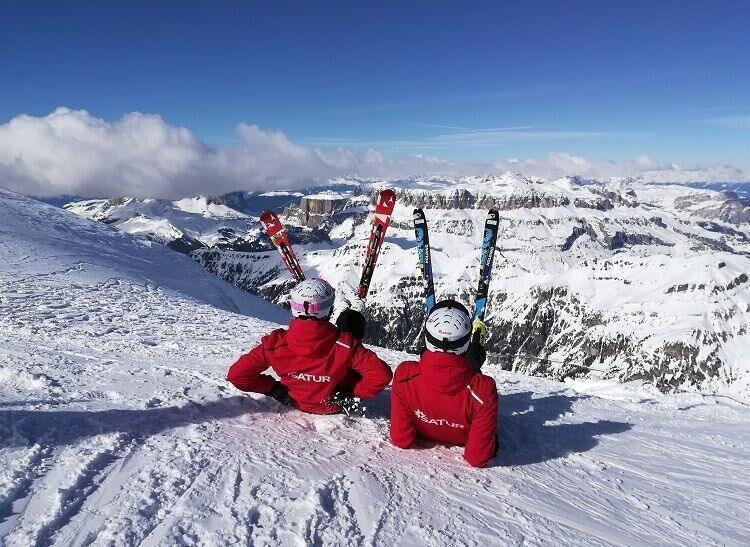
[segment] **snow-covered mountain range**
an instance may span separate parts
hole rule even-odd
[[[458,447],[435,446],[403,451],[387,443],[389,392],[367,402],[365,417],[308,415],[282,407],[268,397],[238,393],[224,380],[228,365],[269,331],[288,321],[289,314],[207,273],[193,261],[159,245],[0,188],[0,543],[9,547],[37,545],[135,546],[200,545],[563,545],[746,545],[750,540],[745,517],[750,509],[748,407],[728,398],[693,394],[662,394],[646,384],[580,379],[563,383],[502,370],[499,365],[486,364],[483,371],[496,380],[500,398],[500,454],[487,469],[468,468]],[[360,245],[364,198],[352,196],[350,220],[342,210],[320,228],[331,240],[305,245],[306,265],[348,262]],[[457,252],[474,253],[469,231],[481,218],[481,210],[431,210],[442,267],[441,290],[447,291],[450,275],[459,275]],[[389,266],[378,274],[377,302],[385,302],[384,292],[397,284],[398,260],[410,256],[407,213],[401,214],[383,260]],[[408,355],[374,347],[393,366]],[[424,191],[403,189],[402,200],[426,198]]]
[[[167,245],[192,256],[209,270],[245,290],[282,303],[292,283],[258,223],[258,211],[266,206],[280,208],[306,272],[333,282],[356,284],[368,231],[368,209],[379,186],[395,187],[399,199],[368,300],[368,342],[399,350],[417,351],[424,317],[411,219],[413,207],[425,207],[429,225],[438,297],[457,297],[471,306],[485,209],[500,209],[501,229],[491,287],[488,317],[490,359],[508,369],[556,378],[583,377],[648,380],[663,391],[693,389],[747,396],[750,383],[750,296],[748,278],[750,267],[750,201],[736,193],[672,185],[649,185],[630,180],[593,181],[571,178],[549,181],[508,173],[502,176],[454,178],[420,177],[390,181],[341,179],[328,188],[270,196],[231,194],[214,198],[200,197],[173,202],[131,199],[78,201],[65,206],[68,210]]]

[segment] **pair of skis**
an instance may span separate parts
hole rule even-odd
[[[377,261],[396,202],[396,196],[394,190],[386,189],[379,193],[372,223],[370,235],[364,261],[362,274],[356,292],[358,297],[364,300],[367,295]],[[297,282],[305,280],[305,276],[298,259],[294,252],[287,233],[277,214],[271,211],[266,211],[261,214],[260,220],[267,234],[278,251],[288,271]]]
[[[387,189],[380,192],[376,206],[367,248],[363,265],[363,269],[358,287],[356,292],[358,297],[363,300],[366,298],[380,251],[385,237],[386,231],[390,223],[396,200],[396,195],[393,190]]]
[[[281,256],[284,264],[297,283],[306,279],[298,259],[292,247],[286,230],[275,212],[271,211],[264,211],[259,217],[264,229]]]
[[[491,209],[488,213],[483,234],[482,250],[480,257],[479,280],[475,296],[474,313],[474,318],[483,321],[485,316],[489,285],[499,227],[499,214],[497,210]],[[418,265],[424,285],[425,295],[425,307],[428,314],[436,302],[435,291],[434,287],[428,229],[424,211],[420,208],[414,210],[414,225],[418,255]]]

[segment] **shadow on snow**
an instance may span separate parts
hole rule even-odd
[[[86,437],[111,433],[131,434],[136,437],[147,437],[170,429],[238,416],[250,413],[273,412],[273,408],[246,396],[237,396],[208,402],[203,404],[189,403],[185,405],[145,409],[73,410],[0,410],[0,447],[26,446],[37,444],[65,445],[74,443]]]
[[[535,397],[532,391],[503,394],[500,383],[498,429],[501,446],[497,457],[490,462],[489,466],[501,466],[524,465],[546,462],[573,453],[581,453],[592,449],[599,443],[598,437],[623,433],[633,428],[630,423],[606,420],[598,420],[594,422],[566,423],[551,423],[568,414],[575,414],[573,407],[575,402],[587,399],[586,395],[574,396],[558,393]],[[390,419],[390,388],[375,397],[364,402],[367,408],[366,418],[374,419]],[[412,449],[429,449],[440,445],[423,440]]]
[[[570,413],[575,402],[588,396],[571,396],[558,393],[535,398],[533,392],[517,392],[500,396],[498,431],[501,440],[499,453],[490,465],[523,465],[539,463],[565,456],[572,453],[581,453],[592,449],[599,443],[597,437],[622,433],[633,428],[629,423],[606,420],[576,423],[551,423]]]
[[[147,409],[74,410],[46,410],[0,409],[0,447],[26,446],[37,444],[68,445],[90,436],[111,433],[124,433],[139,437],[151,436],[170,429],[239,416],[250,413],[278,412],[277,405],[266,406],[264,402],[243,396],[220,399],[203,404],[191,403],[184,406],[175,406]],[[631,424],[607,420],[576,423],[551,423],[572,412],[574,402],[588,398],[557,393],[535,398],[533,392],[518,392],[501,395],[498,428],[501,444],[499,454],[490,464],[505,466],[534,464],[590,450],[598,444],[598,437],[622,433],[631,429]],[[368,418],[388,418],[389,412],[388,390],[368,403]]]

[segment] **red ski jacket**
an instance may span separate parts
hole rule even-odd
[[[267,394],[276,382],[273,377],[262,373],[270,367],[275,371],[299,410],[312,413],[327,414],[340,412],[340,408],[328,401],[337,389],[349,389],[359,398],[371,398],[383,391],[391,381],[393,373],[389,366],[372,351],[367,349],[349,333],[341,332],[327,320],[293,319],[288,329],[278,329],[263,337],[260,345],[241,357],[229,368],[227,380],[240,390]]]
[[[463,357],[448,353],[425,351],[419,362],[404,362],[396,370],[391,391],[391,412],[390,435],[393,444],[401,448],[409,448],[418,437],[434,442],[465,446],[464,457],[474,467],[484,467],[496,452],[496,428],[498,417],[498,396],[495,382],[492,378],[472,371],[469,361]]]

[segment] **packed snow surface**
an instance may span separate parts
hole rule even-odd
[[[272,307],[207,274],[185,256],[0,189],[0,541],[6,545],[574,545],[746,545],[750,540],[746,517],[750,512],[750,408],[730,399],[690,394],[664,396],[642,385],[583,380],[560,383],[486,368],[500,390],[500,454],[487,469],[472,469],[461,459],[461,449],[438,446],[404,451],[388,444],[388,391],[368,403],[365,417],[307,415],[281,406],[267,397],[239,393],[224,381],[227,365],[285,319]],[[406,355],[377,350],[392,365]]]

